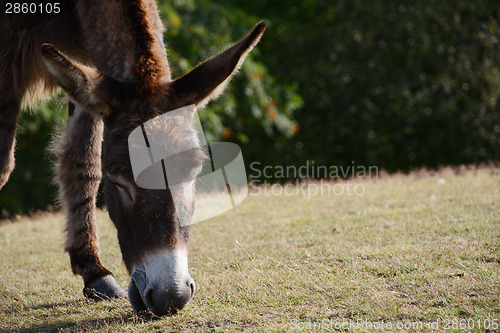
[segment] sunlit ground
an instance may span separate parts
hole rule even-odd
[[[310,195],[309,199],[301,193],[290,195],[251,195],[236,209],[210,220],[193,225],[190,252],[190,272],[198,287],[195,297],[187,308],[174,317],[155,318],[136,316],[126,299],[99,303],[85,300],[82,294],[82,281],[71,273],[68,256],[63,252],[63,217],[59,214],[47,214],[0,224],[0,330],[28,332],[67,331],[131,332],[158,331],[272,331],[307,330],[311,327],[322,330],[318,323],[330,325],[350,322],[439,324],[441,329],[457,320],[468,321],[473,330],[484,330],[487,320],[499,319],[500,267],[500,169],[485,169],[457,172],[445,169],[436,174],[418,173],[362,181],[363,195],[336,194]],[[102,259],[123,287],[128,286],[128,275],[122,263],[115,230],[106,213],[102,210],[99,215]],[[351,330],[365,332],[374,331],[366,325]]]

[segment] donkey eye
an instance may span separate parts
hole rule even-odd
[[[133,200],[133,198],[129,191],[122,185],[119,183],[115,181],[108,176],[108,180],[121,192],[126,195],[128,199],[132,202]]]

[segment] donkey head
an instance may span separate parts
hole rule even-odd
[[[49,71],[78,107],[95,115],[101,116],[105,125],[103,167],[106,177],[106,203],[111,218],[116,226],[123,258],[130,275],[129,300],[137,311],[148,309],[158,315],[173,313],[185,306],[193,297],[195,285],[188,272],[187,253],[189,234],[189,221],[193,212],[194,198],[194,177],[200,172],[205,153],[200,147],[193,124],[193,111],[185,112],[169,119],[160,130],[169,137],[169,144],[193,147],[183,158],[190,160],[183,163],[185,177],[191,181],[184,182],[180,193],[172,193],[171,188],[161,189],[142,188],[135,182],[129,154],[128,138],[131,132],[149,120],[173,110],[190,105],[200,107],[219,94],[231,77],[240,66],[248,53],[260,39],[265,29],[265,23],[260,21],[247,36],[231,47],[202,63],[184,76],[171,81],[169,68],[147,70],[149,59],[143,59],[140,51],[135,61],[144,64],[142,72],[148,72],[149,80],[142,77],[140,69],[129,80],[113,77],[86,66],[78,64],[67,58],[51,44],[42,45],[42,54]],[[173,195],[182,196],[182,204],[174,206]]]

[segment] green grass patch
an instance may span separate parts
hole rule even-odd
[[[327,195],[310,197],[251,195],[236,209],[216,218],[192,226],[190,253],[190,272],[198,287],[195,297],[186,309],[173,317],[149,318],[136,315],[127,300],[96,302],[85,300],[82,294],[82,280],[71,273],[68,256],[63,252],[64,220],[62,214],[47,214],[0,224],[0,331],[5,332],[98,332],[176,332],[288,331],[293,328],[323,330],[318,324],[326,320],[331,324],[342,322],[421,322],[429,325],[439,320],[439,330],[444,330],[446,321],[458,320],[475,322],[472,331],[484,331],[486,320],[499,320],[500,266],[500,169],[484,169],[460,172],[445,170],[435,174],[422,173],[389,176],[360,182],[365,188],[365,195]],[[129,277],[122,263],[115,230],[105,211],[99,213],[102,259],[123,287],[127,287]],[[431,331],[425,326],[421,328],[404,328],[396,331]],[[350,328],[356,332],[371,332],[370,327]]]

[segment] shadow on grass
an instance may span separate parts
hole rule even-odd
[[[50,323],[46,323],[25,328],[16,328],[9,330],[0,331],[2,333],[26,333],[31,332],[35,333],[56,332],[84,332],[98,330],[103,327],[108,327],[117,324],[125,324],[131,322],[133,315],[124,314],[126,315],[122,315],[112,316],[105,318],[84,320],[73,322],[61,320]]]
[[[75,331],[84,332],[92,329],[94,330],[104,326],[108,326],[114,323],[126,323],[134,316],[130,315],[124,315],[122,316],[113,316],[105,318],[90,320],[84,320],[76,322],[71,322],[63,320],[49,323],[45,323],[25,328],[14,328],[6,330],[1,330],[0,333],[26,333],[31,332],[35,333]]]
[[[18,327],[13,327],[9,329],[0,329],[0,333],[15,333],[13,332],[26,333],[31,332],[38,333],[45,332],[86,331],[92,329],[98,329],[104,326],[120,323],[128,323],[134,321],[136,315],[132,313],[127,313],[127,314],[112,316],[104,318],[84,320],[77,321],[69,319],[63,319],[47,322],[46,320],[38,325],[34,325],[30,327],[26,327],[22,328]],[[31,306],[24,308],[27,310],[52,309],[60,307],[75,306],[88,306],[92,301],[83,299],[78,300],[71,300],[54,303],[47,303]],[[19,309],[11,309],[5,312],[13,315],[19,313]]]
[[[81,305],[88,302],[88,300],[84,299],[74,299],[76,300],[71,300],[63,301],[55,303],[47,303],[30,306],[26,306],[22,308],[24,309],[29,310],[36,310],[54,308],[66,306],[74,306]],[[17,306],[10,306],[7,310],[3,311],[6,314],[15,314],[20,312],[20,308]],[[0,332],[5,332],[1,330],[0,330]]]

